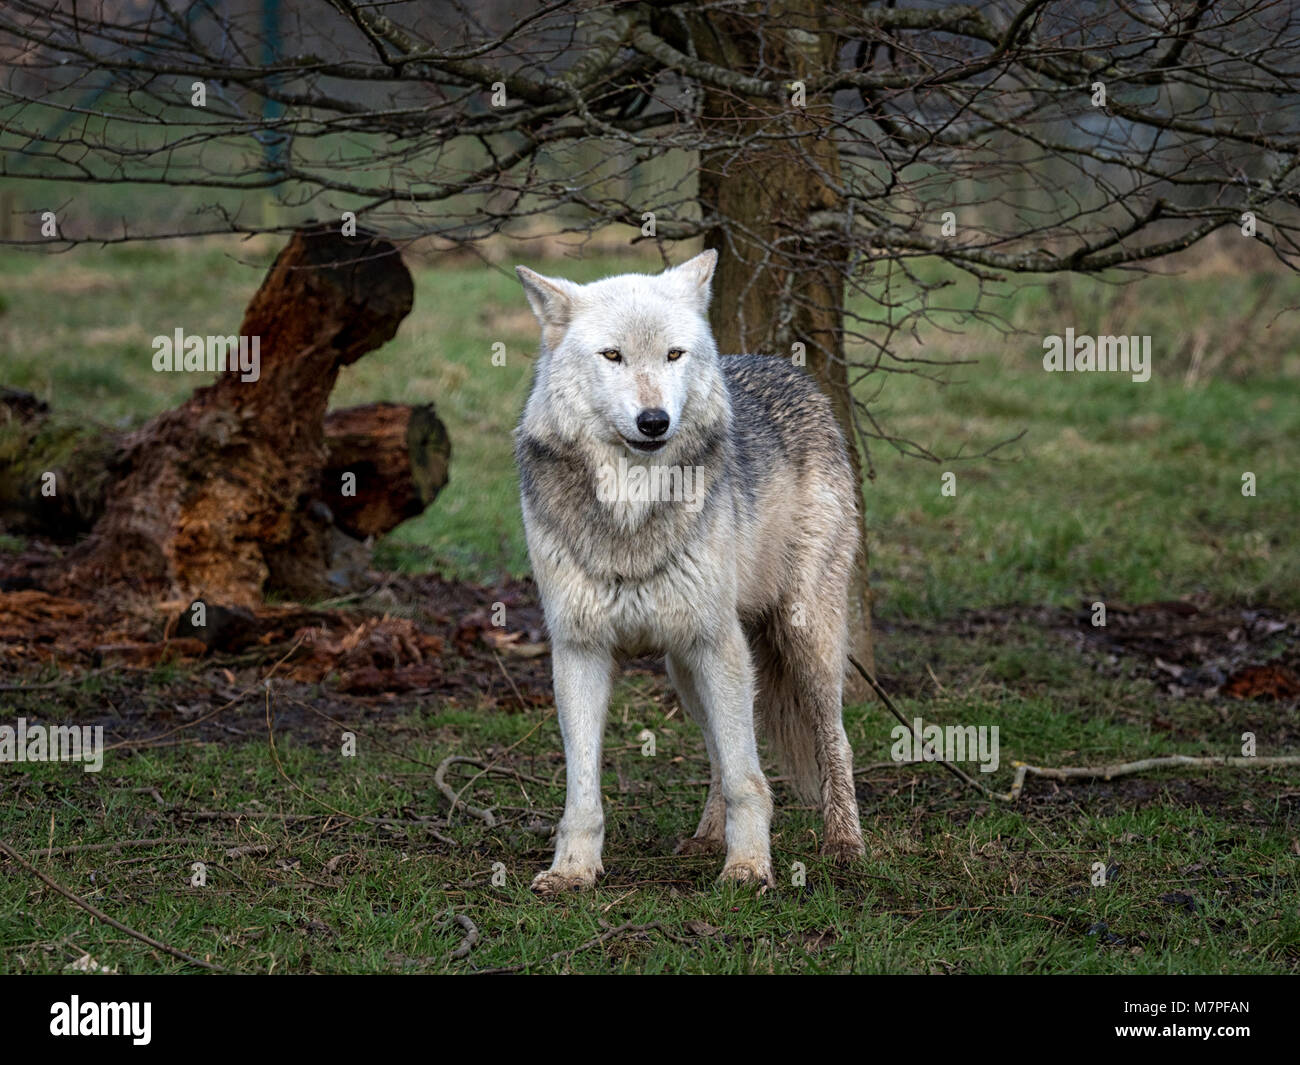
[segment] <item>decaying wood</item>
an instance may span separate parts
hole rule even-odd
[[[413,304],[413,282],[393,244],[371,237],[344,238],[332,229],[298,231],[278,257],[245,312],[239,335],[258,339],[261,365],[255,381],[235,370],[223,372],[179,407],[162,413],[121,441],[111,463],[116,476],[103,514],[86,540],[71,552],[58,578],[60,589],[73,592],[128,584],[132,590],[167,598],[199,597],[233,606],[258,604],[269,590],[299,598],[335,594],[356,566],[336,560],[339,545],[330,503],[321,499],[322,478],[328,462],[324,414],[339,370],[390,339]],[[367,482],[358,476],[358,495]]]
[[[45,403],[27,392],[0,387],[0,526],[12,533],[42,535],[68,543],[88,532],[102,514],[113,476],[112,463],[120,445],[121,434],[110,429],[88,425],[84,419],[53,414]]]
[[[0,529],[17,534],[38,536],[60,543],[74,543],[86,535],[103,514],[117,479],[114,462],[129,434],[61,412],[54,412],[30,393],[0,387]],[[379,403],[330,411],[324,419],[327,455],[318,497],[329,506],[336,526],[357,539],[382,535],[427,509],[447,482],[451,447],[446,430],[431,404],[414,405]],[[52,496],[43,492],[47,472],[58,489]],[[354,475],[353,495],[346,494],[344,475]]]
[[[336,526],[357,539],[386,533],[404,521],[423,512],[447,482],[451,449],[446,429],[430,405],[410,406],[388,402],[331,411],[324,420],[328,458],[320,483],[320,498],[330,507]],[[347,482],[349,473],[356,483]]]

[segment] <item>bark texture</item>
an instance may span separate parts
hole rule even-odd
[[[238,370],[224,372],[179,407],[162,413],[123,441],[116,459],[117,475],[102,518],[70,558],[65,582],[82,587],[123,584],[166,597],[201,598],[230,605],[254,605],[270,590],[298,598],[336,592],[330,577],[335,547],[331,510],[320,494],[327,461],[325,413],[338,371],[391,338],[413,304],[413,282],[394,245],[367,235],[349,239],[323,228],[296,232],[275,261],[245,313],[239,334],[259,340],[260,364],[257,380],[246,380]]]

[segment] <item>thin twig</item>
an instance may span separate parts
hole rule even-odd
[[[34,852],[38,857],[48,857],[116,850],[131,848],[171,845],[190,845],[197,841],[187,837],[155,837],[94,844],[71,845],[56,847],[48,847]]]
[[[479,941],[479,932],[476,926],[470,918],[463,914],[458,913],[453,915],[453,921],[467,932],[464,941],[450,953],[450,960],[459,960],[468,956]]]
[[[521,694],[515,682],[506,669],[500,657],[493,647],[491,652],[501,672],[507,681],[513,692],[523,712],[527,713],[529,708],[523,699]]]
[[[446,758],[440,763],[434,775],[435,784],[451,805],[449,815],[454,812],[458,805],[471,815],[480,818],[490,827],[495,827],[496,820],[490,809],[485,809],[473,806],[461,800],[460,795],[445,782],[445,772],[453,765],[459,763],[469,763],[481,768],[483,764],[475,759],[454,755]],[[462,794],[472,781],[461,789]]]
[[[180,950],[120,922],[111,917],[34,867],[4,841],[0,839],[0,851],[51,888],[100,921],[156,949],[160,950],[189,964],[213,971],[224,972],[232,971],[219,965],[198,959]]]
[[[902,714],[878,682],[853,655],[849,655],[849,661],[873,689],[889,711],[910,731],[914,726]],[[971,787],[979,791],[988,798],[999,799],[1008,799],[1011,797],[998,794],[971,777],[963,770],[951,762],[936,760],[943,767]]]
[[[1289,766],[1300,766],[1300,755],[1252,757],[1168,755],[1097,767],[1039,767],[1016,761],[1012,762],[1015,772],[1012,788],[1008,793],[996,792],[975,780],[954,764],[940,760],[936,761],[987,798],[1012,803],[1020,798],[1027,774],[1054,780],[1083,779],[1109,779],[1136,774],[1150,769],[1177,766],[1229,768],[1263,768]],[[853,655],[848,659],[880,698],[888,710],[910,731],[914,725],[904,717],[878,682]]]

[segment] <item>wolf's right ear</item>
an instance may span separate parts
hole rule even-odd
[[[542,326],[563,327],[569,322],[578,286],[563,279],[548,278],[522,266],[516,266],[516,272],[522,284],[530,306]]]

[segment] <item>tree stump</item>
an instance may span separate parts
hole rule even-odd
[[[0,386],[0,530],[67,544],[76,543],[88,533],[103,514],[115,487],[118,458],[128,434],[65,412],[53,412],[32,394]],[[432,404],[413,405],[378,403],[330,411],[325,417],[326,464],[321,477],[320,498],[330,508],[336,527],[357,540],[382,535],[429,507],[449,479],[450,439]],[[59,490],[51,496],[43,491],[50,478]]]
[[[345,239],[333,229],[299,230],[278,256],[245,313],[240,334],[260,344],[258,379],[246,381],[238,370],[228,370],[177,408],[160,414],[124,440],[116,461],[119,475],[90,537],[70,554],[63,582],[82,589],[121,585],[168,598],[203,598],[229,605],[255,605],[271,590],[297,598],[335,593],[328,577],[332,550],[330,512],[319,500],[326,459],[325,412],[339,370],[390,339],[413,304],[413,282],[394,245],[369,235]]]

